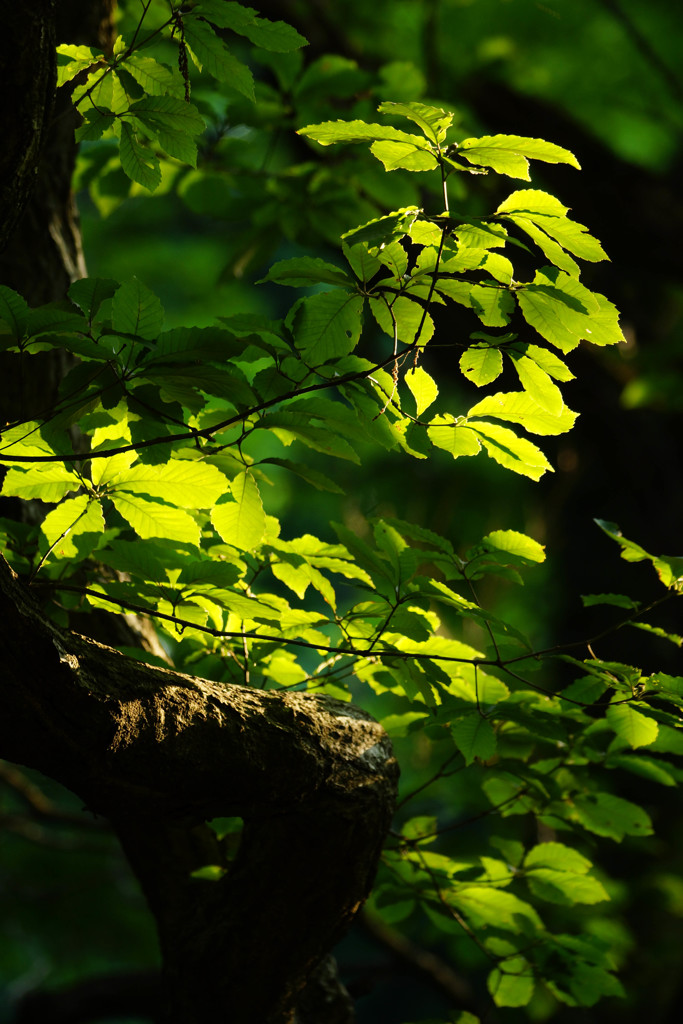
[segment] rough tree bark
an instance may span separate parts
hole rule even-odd
[[[298,993],[366,898],[393,809],[397,771],[387,736],[376,722],[357,708],[321,695],[259,691],[217,684],[131,661],[114,650],[47,623],[28,590],[3,560],[0,569],[3,668],[0,695],[0,753],[7,759],[37,769],[76,792],[90,811],[108,817],[114,826],[156,917],[164,963],[164,1020],[186,1024],[224,1019],[236,1024],[293,1022]],[[245,820],[239,850],[230,866],[206,819],[235,815]],[[191,871],[210,864],[227,866],[226,874],[217,882],[192,880]]]
[[[164,966],[161,1020],[174,1024],[224,1020],[237,1024],[348,1024],[352,1012],[331,975],[326,953],[348,925],[368,892],[394,805],[397,770],[389,742],[379,725],[358,709],[321,696],[226,687],[133,662],[106,646],[47,624],[28,589],[0,557],[0,631],[3,656],[0,677],[0,757],[40,770],[75,791],[91,811],[110,818],[157,921]],[[21,58],[5,66],[12,82],[7,120],[12,133],[0,167],[2,236],[9,241],[0,265],[0,277],[36,303],[61,297],[70,281],[84,272],[70,182],[73,160],[72,125],[59,107],[53,121],[54,38],[74,40],[91,17],[85,38],[102,46],[111,16],[112,0],[93,4],[80,1],[61,4],[62,29],[55,29],[55,5],[49,0],[33,0],[22,5],[3,3],[3,42]],[[2,422],[47,410],[59,371],[50,366],[29,392],[2,366]],[[245,823],[238,852],[231,864],[205,820],[225,816],[240,816]],[[218,882],[192,880],[192,870],[215,863],[228,869]]]

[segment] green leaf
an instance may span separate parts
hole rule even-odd
[[[585,337],[592,345],[605,346],[622,343],[625,339],[619,324],[619,314],[617,308],[601,294],[592,292],[593,298],[597,301],[598,307],[597,311],[592,312],[590,316],[590,327],[586,328]]]
[[[653,626],[647,623],[639,622],[632,622],[628,624],[633,628],[637,628],[660,638],[665,639],[672,643],[677,647],[683,646],[683,636],[665,631],[659,627]]]
[[[336,432],[311,423],[310,417],[304,413],[296,413],[287,409],[273,413],[268,413],[261,418],[259,425],[268,430],[285,445],[289,446],[296,440],[310,448],[326,455],[337,457],[360,463],[359,456],[347,440]]]
[[[616,524],[597,518],[593,520],[600,528],[605,533],[619,544],[622,549],[621,556],[624,560],[631,562],[636,562],[644,560],[653,560],[654,557],[644,550],[641,546],[626,538]]]
[[[220,865],[206,865],[190,871],[190,877],[200,881],[205,881],[218,882],[226,873],[226,868]]]
[[[482,386],[490,383],[498,377],[502,371],[502,355],[499,349],[490,345],[475,344],[468,347],[460,359],[460,368],[464,376],[478,386]]]
[[[62,44],[57,47],[57,88],[72,80],[84,70],[94,65],[104,64],[102,51],[82,45]]]
[[[206,21],[195,18],[188,18],[184,20],[184,37],[191,56],[200,71],[205,70],[216,79],[229,85],[250,100],[255,101],[254,81],[252,73],[248,67],[232,55],[222,40],[216,34]]]
[[[204,131],[205,125],[201,116],[193,105],[173,96],[146,96],[130,105],[128,114],[136,119],[168,155],[192,166],[196,166],[197,152],[197,144],[194,138]]]
[[[581,600],[584,607],[591,607],[605,604],[632,610],[637,610],[640,604],[626,595],[608,593],[606,594],[601,594],[581,595]]]
[[[566,216],[568,209],[551,195],[539,190],[527,189],[512,193],[496,210],[497,215],[506,214],[514,221],[521,224],[527,219],[539,227],[565,249],[579,257],[593,262],[608,259],[599,242],[588,233],[588,229],[583,225],[573,221]]]
[[[256,481],[250,472],[245,471],[234,478],[230,484],[232,499],[223,498],[212,508],[211,515],[212,524],[225,542],[241,550],[250,551],[257,547],[263,539],[266,528],[266,518]]]
[[[515,307],[513,296],[508,289],[495,286],[474,284],[469,291],[472,308],[485,326],[495,327],[504,326],[508,324]]]
[[[400,141],[379,141],[372,143],[370,149],[371,153],[384,165],[386,172],[402,168],[411,171],[429,171],[439,166],[435,155],[411,143]]]
[[[531,905],[507,891],[492,887],[469,885],[468,887],[447,894],[448,902],[464,912],[475,928],[490,926],[501,930],[519,933],[542,928],[541,921],[537,913]]]
[[[542,336],[565,352],[571,351],[583,338],[599,346],[617,343],[623,339],[618,323],[618,315],[615,307],[600,295],[591,292],[572,277],[554,268],[545,268],[536,272],[533,283],[521,286],[515,293],[521,310],[525,318]]]
[[[586,874],[593,866],[589,859],[574,849],[558,842],[544,842],[536,845],[528,852],[524,860],[524,866],[527,871],[534,868],[550,868],[555,870],[579,874]]]
[[[394,240],[402,238],[410,229],[421,211],[415,206],[399,209],[379,218],[373,219],[365,224],[346,232],[342,237],[348,245],[357,251],[360,244],[368,244],[375,246],[387,244]]]
[[[525,344],[519,348],[523,348],[524,354],[530,358],[550,376],[557,380],[564,381],[574,380],[574,376],[563,361],[554,353],[543,347],[531,344]]]
[[[657,722],[641,713],[629,703],[621,703],[619,704],[612,704],[606,709],[605,716],[607,721],[616,734],[624,743],[633,748],[647,746],[655,741],[659,732]]]
[[[488,534],[482,539],[482,543],[486,549],[504,553],[527,563],[542,563],[545,559],[545,549],[543,545],[522,533],[510,530],[497,530]]]
[[[0,447],[0,453],[3,463],[12,461],[13,456],[55,456],[55,451],[52,445],[43,435],[47,425],[31,420],[21,422],[18,426],[3,429]],[[64,448],[68,450],[68,446],[65,441]]]
[[[155,501],[151,501],[132,493],[114,491],[111,495],[111,499],[116,509],[138,535],[144,539],[159,537],[191,544],[196,547],[199,543],[200,533],[198,525],[188,513],[178,508],[174,508]]]
[[[457,418],[448,413],[433,418],[430,423],[427,432],[432,444],[447,451],[455,458],[476,455],[480,450],[481,444],[475,432],[469,428],[462,417]]]
[[[452,723],[451,732],[456,745],[463,755],[467,765],[471,764],[475,758],[484,761],[494,756],[497,749],[496,735],[489,721],[477,712],[468,714]]]
[[[417,344],[424,346],[434,334],[434,322],[431,316],[421,305],[404,295],[388,299],[370,297],[369,304],[372,314],[383,331],[392,338],[396,335],[398,341],[410,345]]]
[[[68,293],[70,298],[83,312],[88,318],[91,323],[103,302],[113,296],[120,284],[114,280],[88,277],[77,280],[70,287]]]
[[[429,142],[421,136],[410,134],[386,125],[367,123],[360,120],[344,121],[339,120],[325,122],[315,125],[310,125],[298,130],[299,134],[311,139],[325,146],[338,143],[356,143],[382,141],[398,142],[416,149],[421,149],[427,153],[431,152]]]
[[[351,282],[347,274],[335,266],[321,259],[306,256],[279,261],[270,268],[265,278],[256,283],[268,281],[295,287],[308,287],[315,284],[328,283],[344,286],[349,286]]]
[[[642,836],[651,835],[653,831],[649,816],[642,808],[622,798],[605,793],[576,794],[572,799],[572,810],[570,817],[588,830],[600,836],[607,837],[619,842],[627,835]]]
[[[115,487],[117,492],[124,491],[137,494],[143,494],[183,508],[199,509],[212,507],[229,489],[229,484],[225,477],[217,468],[206,463],[181,459],[172,459],[169,463],[158,465],[137,464],[117,477]]]
[[[375,256],[370,254],[368,250],[369,246],[368,242],[357,244],[348,244],[342,241],[342,250],[354,273],[359,280],[365,283],[369,282],[381,268],[381,263]]]
[[[240,564],[232,564],[224,561],[218,562],[207,559],[203,559],[183,563],[183,567],[178,577],[177,584],[192,585],[199,587],[228,588],[238,581],[241,575]]]
[[[127,111],[129,104],[129,98],[125,87],[119,75],[109,66],[99,69],[101,73],[94,75],[94,81],[89,80],[74,86],[72,93],[72,100],[77,107],[87,94],[88,104],[105,114],[123,114]]]
[[[78,491],[81,487],[81,481],[78,476],[61,465],[48,465],[35,465],[29,469],[11,468],[6,473],[2,488],[2,495],[19,497],[25,500],[36,498],[46,502],[56,503],[71,491]]]
[[[150,191],[154,191],[161,182],[161,171],[158,158],[148,149],[141,145],[135,135],[132,127],[126,121],[120,121],[120,152],[121,166],[126,175]]]
[[[219,0],[201,0],[197,10],[212,23],[222,28],[226,28],[247,38],[256,45],[270,51],[285,52],[296,50],[307,45],[307,41],[294,28],[282,21],[271,21],[258,15],[254,10],[241,4]]]
[[[163,327],[164,313],[160,300],[142,283],[135,277],[119,287],[114,296],[112,304],[112,326],[116,332],[135,335],[148,340],[155,340]]]
[[[540,249],[546,258],[557,267],[570,275],[578,278],[580,271],[580,267],[575,261],[555,240],[551,238],[533,221],[515,214],[509,221],[525,232]]]
[[[617,754],[609,752],[604,764],[608,768],[620,768],[653,782],[667,786],[676,786],[677,782],[671,772],[671,765],[665,761],[644,756],[640,754],[636,755],[628,754]]]
[[[385,101],[378,108],[378,112],[394,116],[404,117],[412,121],[420,127],[423,132],[433,143],[438,144],[445,140],[447,129],[452,123],[454,115],[442,109],[415,102],[402,103]]]
[[[478,248],[489,248],[504,247],[508,236],[507,228],[503,224],[483,221],[472,223],[463,223],[455,227],[454,233],[458,241],[464,246]]]
[[[76,128],[75,135],[76,142],[91,141],[95,141],[101,138],[106,131],[111,128],[114,122],[114,116],[108,111],[93,108],[82,111],[82,123]]]
[[[508,428],[474,419],[468,418],[467,425],[479,438],[488,455],[504,467],[532,479],[537,480],[547,471],[554,471],[541,450],[529,441],[520,437]]]
[[[496,968],[490,972],[487,982],[488,989],[496,1005],[502,1007],[520,1007],[528,1005],[532,998],[535,987],[533,971],[525,959],[521,957],[512,957],[505,960],[505,969]]]
[[[408,259],[406,251],[403,245],[400,241],[394,241],[377,249],[378,258],[384,266],[388,268],[399,285],[401,284],[408,268]]]
[[[361,295],[338,289],[305,298],[297,312],[295,323],[295,341],[305,361],[320,366],[329,361],[349,354],[358,343],[362,327],[361,317],[364,299]]]
[[[571,152],[557,145],[537,139],[512,135],[498,135],[467,139],[458,145],[457,153],[475,165],[489,167],[497,172],[530,181],[528,159],[536,159],[552,163],[565,163],[580,169],[579,163]]]
[[[588,874],[592,866],[591,862],[577,851],[560,843],[554,842],[547,842],[536,845],[527,855],[524,862],[524,874],[530,889],[538,897],[553,903],[568,905],[576,903],[592,904],[609,899],[607,892],[600,882]]]
[[[317,489],[334,493],[344,493],[342,488],[334,481],[318,470],[303,464],[298,463],[285,459],[270,457],[271,458],[261,459],[261,463],[271,464],[283,467],[309,483]]]
[[[537,404],[528,392],[508,392],[487,396],[468,411],[468,419],[472,417],[492,417],[519,424],[530,432],[542,435],[556,435],[569,431],[574,425],[577,415],[565,406],[559,415],[552,415]]]
[[[52,549],[50,557],[78,560],[87,556],[99,542],[104,529],[104,522],[100,505],[97,501],[93,501],[89,495],[81,495],[75,498],[66,499],[48,514],[41,524],[41,531]]]
[[[528,356],[511,349],[507,353],[513,362],[521,384],[538,405],[553,416],[559,416],[562,411],[564,404],[562,393],[554,383],[544,369]]]
[[[143,88],[149,96],[174,96],[181,99],[184,94],[184,81],[178,70],[161,63],[154,59],[134,52],[127,56],[122,66]]]
[[[438,395],[438,388],[435,382],[427,372],[419,366],[413,366],[405,373],[405,381],[415,400],[416,406],[416,413],[418,417],[434,402]]]
[[[4,285],[0,285],[0,345],[3,335],[9,334],[13,341],[23,338],[29,312],[29,307],[25,300],[15,291]]]

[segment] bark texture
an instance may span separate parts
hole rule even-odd
[[[367,896],[393,809],[397,772],[389,741],[379,725],[359,709],[324,696],[229,687],[137,663],[92,640],[60,631],[45,621],[27,589],[4,562],[0,565],[3,667],[0,689],[0,756],[44,772],[77,792],[90,810],[111,819],[155,914],[164,961],[163,1021],[175,1024],[222,1020],[235,1024],[294,1024],[298,995]],[[235,815],[244,819],[241,843],[232,864],[205,820]],[[213,863],[227,868],[218,882],[193,879],[190,872]]]
[[[0,36],[0,51],[3,80],[3,101],[5,108],[3,143],[4,154],[0,172],[0,249],[4,247],[31,196],[37,178],[40,154],[51,113],[56,71],[55,45],[56,39],[53,0],[26,0],[22,5],[4,0],[0,6],[3,30]]]

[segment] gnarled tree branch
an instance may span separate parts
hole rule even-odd
[[[1,611],[3,627],[3,673],[0,688],[0,756],[43,772],[77,792],[89,809],[111,819],[155,914],[164,961],[164,1021],[190,1023],[224,1018],[234,1024],[293,1022],[298,994],[368,894],[394,804],[397,769],[387,737],[377,723],[359,709],[325,696],[229,687],[135,662],[92,640],[60,631],[45,621],[26,588],[4,561],[0,566]],[[228,867],[218,840],[204,822],[218,816],[239,816],[245,821],[238,854]],[[190,872],[211,863],[227,868],[218,881],[196,880]]]

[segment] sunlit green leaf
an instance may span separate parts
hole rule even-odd
[[[552,467],[541,450],[525,438],[521,438],[508,428],[468,417],[467,426],[479,439],[487,454],[508,469],[537,480],[548,470],[552,471]]]
[[[502,354],[498,348],[488,345],[475,344],[468,347],[466,351],[460,358],[460,367],[463,375],[479,387],[490,383],[498,377],[502,371]]]
[[[529,181],[529,158],[552,163],[565,163],[580,169],[578,162],[571,152],[559,146],[539,139],[509,135],[498,135],[467,139],[460,143],[457,152],[473,164],[492,168],[497,172]]]
[[[252,473],[243,472],[233,479],[230,484],[231,498],[222,498],[211,510],[211,521],[219,534],[225,542],[241,550],[253,550],[262,540],[266,527],[266,519],[257,484]]]
[[[649,745],[656,739],[658,732],[658,726],[656,721],[644,715],[629,703],[613,703],[607,709],[605,713],[606,720],[619,738],[632,748]]]
[[[429,106],[425,104],[416,102],[401,103],[388,101],[380,104],[378,111],[389,115],[407,118],[419,126],[423,132],[432,142],[437,143],[444,142],[446,131],[453,121],[453,114],[442,109]]]
[[[60,501],[69,491],[78,491],[81,487],[81,481],[77,475],[62,465],[43,465],[39,464],[31,468],[11,468],[7,471],[2,488],[3,495],[19,497],[25,500],[36,498],[46,502],[54,503]]]
[[[62,502],[46,516],[41,525],[41,531],[51,549],[51,557],[77,560],[86,557],[97,544],[104,529],[104,521],[100,504],[86,495],[81,495],[75,498],[69,498]]]
[[[482,446],[476,434],[465,422],[462,418],[457,419],[449,413],[434,417],[431,421],[427,431],[429,437],[434,445],[447,451],[454,457],[476,455]]]
[[[148,500],[136,494],[115,491],[110,497],[116,509],[141,538],[167,538],[189,543],[195,546],[199,543],[199,527],[192,517],[185,511],[157,502]]]
[[[359,120],[347,121],[338,120],[325,122],[317,125],[310,125],[298,130],[298,134],[312,139],[323,145],[329,145],[340,142],[353,143],[381,141],[387,141],[398,142],[429,152],[429,142],[422,136],[407,133],[387,125],[371,124]]]
[[[434,402],[438,395],[438,388],[435,382],[429,374],[420,366],[414,366],[405,374],[405,380],[415,400],[416,406],[416,410],[418,417]]]

